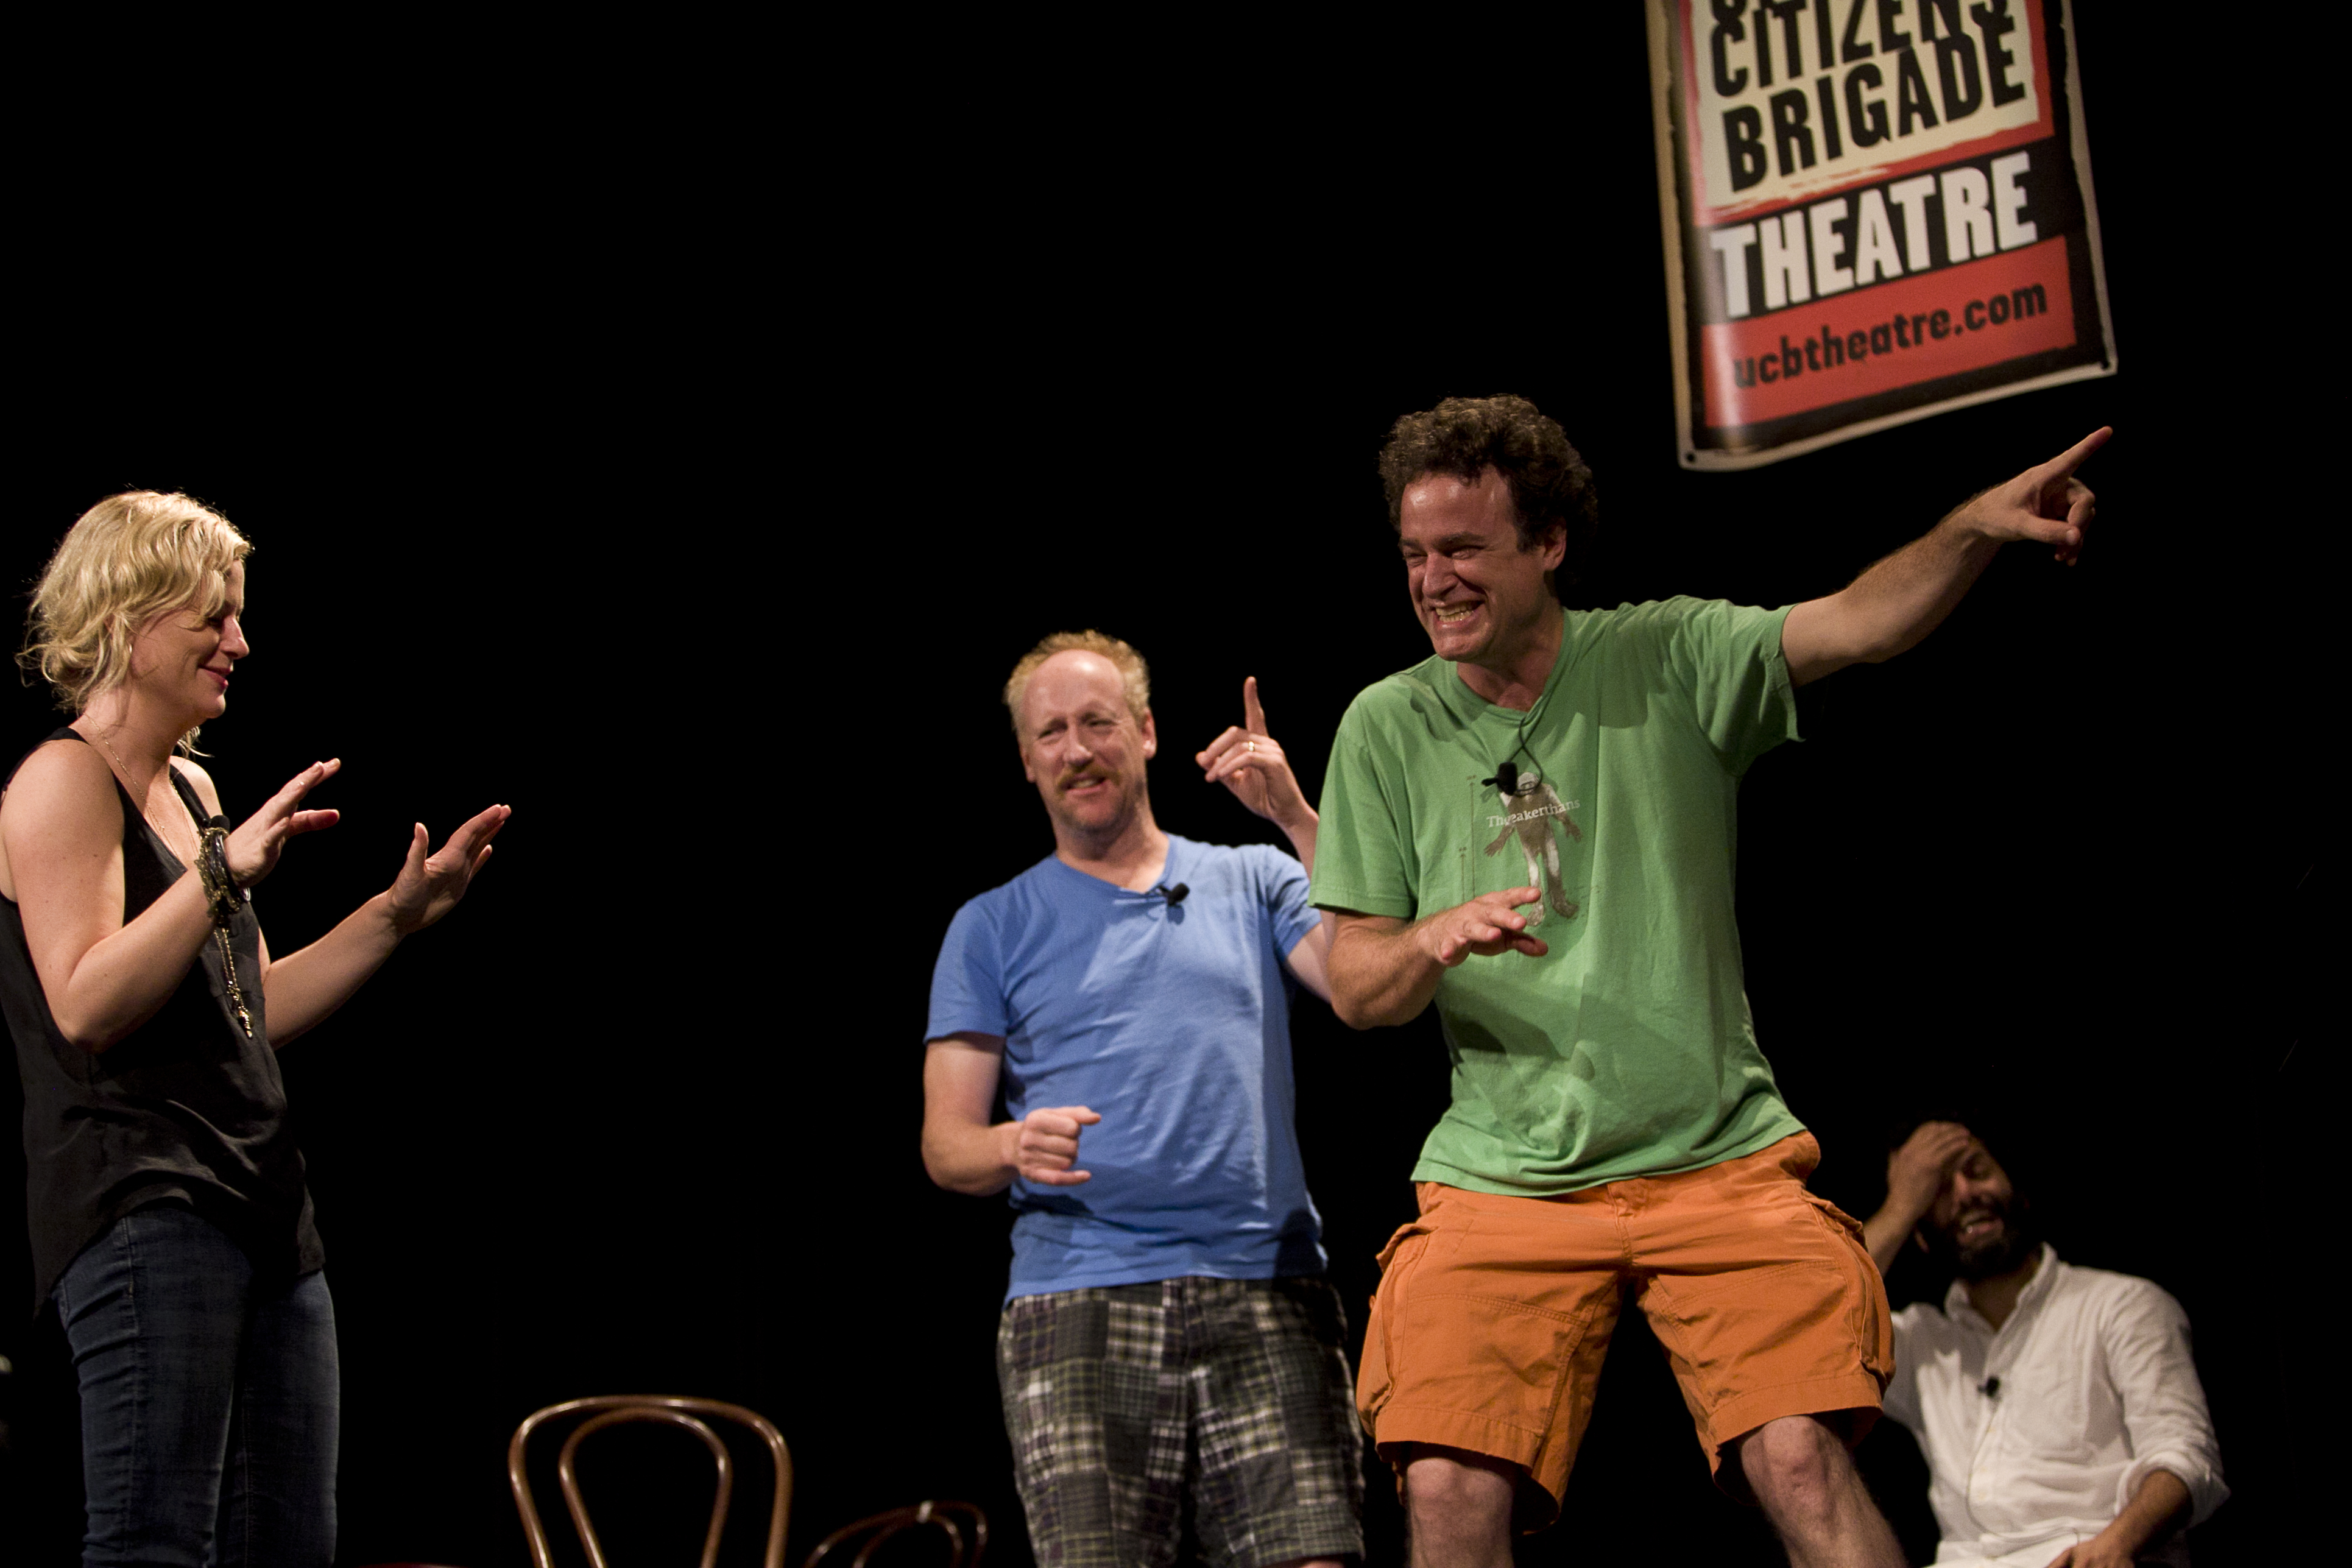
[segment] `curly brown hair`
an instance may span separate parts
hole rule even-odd
[[[1399,527],[1402,495],[1412,483],[1428,474],[1444,474],[1475,484],[1487,468],[1496,469],[1508,484],[1521,549],[1536,549],[1559,530],[1568,546],[1560,568],[1552,575],[1555,593],[1579,579],[1598,527],[1598,506],[1591,471],[1558,425],[1525,398],[1506,395],[1482,398],[1448,397],[1433,409],[1400,417],[1380,454],[1379,466],[1391,529]]]

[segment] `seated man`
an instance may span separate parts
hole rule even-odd
[[[2124,1568],[2134,1563],[2188,1564],[2184,1528],[2205,1519],[2228,1496],[2182,1310],[2168,1293],[2144,1279],[2064,1265],[2040,1238],[2030,1204],[1984,1143],[1954,1121],[1926,1121],[1889,1157],[1888,1198],[1864,1228],[1880,1269],[1890,1269],[1906,1237],[1957,1274],[1941,1310],[1916,1302],[1895,1317],[1897,1373],[1885,1392],[1885,1409],[1916,1435],[1932,1474],[1931,1500],[1942,1537],[1936,1563],[2011,1568]]]

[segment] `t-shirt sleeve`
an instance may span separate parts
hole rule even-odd
[[[1259,859],[1258,879],[1277,954],[1283,957],[1321,920],[1321,913],[1309,900],[1310,879],[1304,867],[1293,857],[1269,845],[1255,847]]]
[[[1327,768],[1310,897],[1317,906],[1403,919],[1414,918],[1419,903],[1408,858],[1409,825],[1401,807],[1405,785],[1401,768],[1393,761],[1384,769],[1367,741],[1361,697],[1342,719]]]
[[[1771,610],[1683,598],[1668,601],[1668,665],[1675,681],[1689,700],[1698,726],[1730,773],[1738,775],[1772,746],[1799,737],[1794,693],[1781,648],[1782,626],[1790,607]]]
[[[1010,1030],[996,927],[978,900],[964,903],[951,921],[933,971],[926,1039],[938,1039],[961,1031],[1004,1037]]]

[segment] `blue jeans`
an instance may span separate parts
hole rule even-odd
[[[184,1207],[152,1206],[128,1215],[75,1258],[54,1290],[79,1383],[87,1510],[84,1563],[207,1568],[272,1564],[325,1568],[334,1554],[339,1378],[332,1303],[322,1274],[258,1286],[245,1251],[215,1226]]]

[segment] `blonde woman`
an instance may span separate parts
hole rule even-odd
[[[248,543],[221,515],[185,496],[133,491],[100,501],[60,543],[36,592],[26,655],[76,717],[19,762],[0,796],[0,989],[21,1072],[37,1308],[56,1301],[81,1388],[89,1564],[328,1564],[333,1553],[338,1381],[332,1308],[274,1050],[333,1013],[407,936],[445,916],[481,868],[509,809],[492,805],[432,853],[420,824],[394,883],[309,947],[273,958],[247,899],[296,837],[333,826],[338,814],[305,803],[340,767],[331,760],[309,766],[240,824],[228,824],[210,777],[189,759],[198,728],[226,711],[232,674],[250,650],[242,629]]]

